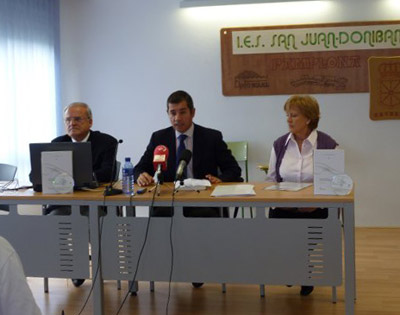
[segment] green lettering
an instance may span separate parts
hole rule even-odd
[[[294,34],[289,34],[288,39],[288,45],[290,44],[293,48],[295,50],[299,49],[296,46],[295,38]],[[289,48],[286,49],[289,50]]]
[[[391,30],[386,30],[384,33],[384,38],[385,42],[390,42],[392,46],[396,46],[397,42],[398,44],[398,39],[396,37],[396,32],[399,32],[400,30],[393,31]]]
[[[276,41],[277,34],[274,34],[272,38],[272,42],[271,47],[274,47],[275,45],[275,39]]]
[[[382,30],[378,30],[377,32],[376,30],[376,42],[378,43],[382,43],[384,39],[383,32]]]
[[[284,45],[286,50],[288,50],[287,46],[286,37],[284,34],[280,34],[278,37],[278,45],[281,46],[281,44]]]
[[[307,46],[309,41],[310,33],[306,33],[305,36],[305,40],[307,41],[301,40],[301,42],[300,42],[303,46]]]
[[[324,33],[319,33],[318,36],[318,44],[322,44],[321,43],[323,44],[325,48],[330,48],[325,45],[327,45],[326,40],[326,34]]]
[[[245,37],[244,40],[244,45],[248,48],[252,47],[251,46],[251,36],[249,35]]]
[[[336,37],[335,33],[331,32],[329,32],[327,37],[328,39],[329,46],[333,46],[334,48],[338,48],[336,41]],[[329,48],[328,46],[327,48]]]
[[[394,39],[396,43],[399,43],[400,41],[400,29],[397,29],[394,33]]]
[[[358,31],[354,31],[353,33],[352,31],[350,38],[352,43],[353,43],[357,44],[361,42],[363,38],[362,34]],[[358,39],[356,39],[356,36],[358,36]]]
[[[346,32],[339,32],[339,43],[342,45],[347,44],[350,38],[349,34]]]
[[[374,43],[373,34],[372,35],[371,31],[365,31],[364,34],[364,43],[367,43],[367,40],[370,47],[375,47]]]
[[[259,47],[260,43],[261,34],[260,36],[259,34],[256,38],[256,45],[255,46],[256,48]]]
[[[317,43],[317,34],[315,33],[311,34],[310,35],[310,41],[311,45],[316,45]]]

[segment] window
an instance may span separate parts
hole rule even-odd
[[[1,121],[0,150],[0,163],[8,163],[18,166],[17,177],[21,183],[29,184],[28,175],[30,171],[29,142],[48,142],[57,134],[56,117],[58,93],[57,84],[57,71],[59,56],[59,8],[57,0],[0,0],[0,117]]]

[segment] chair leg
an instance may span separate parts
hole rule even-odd
[[[224,283],[222,283],[222,293],[226,293],[226,284]]]
[[[137,293],[139,289],[138,281],[135,281],[133,284],[132,281],[128,281],[129,289],[130,294],[133,295],[137,295]]]
[[[121,280],[117,280],[117,290],[121,290]]]
[[[154,292],[155,288],[155,285],[154,281],[150,281],[150,292]]]
[[[265,296],[265,285],[264,284],[260,284],[260,297],[264,298]]]
[[[49,292],[49,287],[48,278],[44,278],[43,281],[44,279],[44,292],[47,293]]]
[[[336,287],[337,286],[333,286],[332,289],[332,303],[336,304],[337,300]]]

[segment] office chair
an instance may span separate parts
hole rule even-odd
[[[15,179],[15,175],[17,171],[17,167],[12,165],[6,164],[0,164],[0,181],[9,182],[13,181]],[[9,211],[9,206],[7,205],[0,205],[0,210]]]

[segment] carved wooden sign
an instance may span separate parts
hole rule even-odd
[[[227,96],[244,95],[265,95],[288,94],[369,92],[368,77],[368,58],[372,56],[400,56],[400,21],[389,21],[387,22],[363,22],[262,27],[236,28],[225,28],[221,30],[221,49],[223,94]]]
[[[371,57],[369,60],[370,96],[370,118],[373,120],[377,120],[400,119],[400,57]]]

